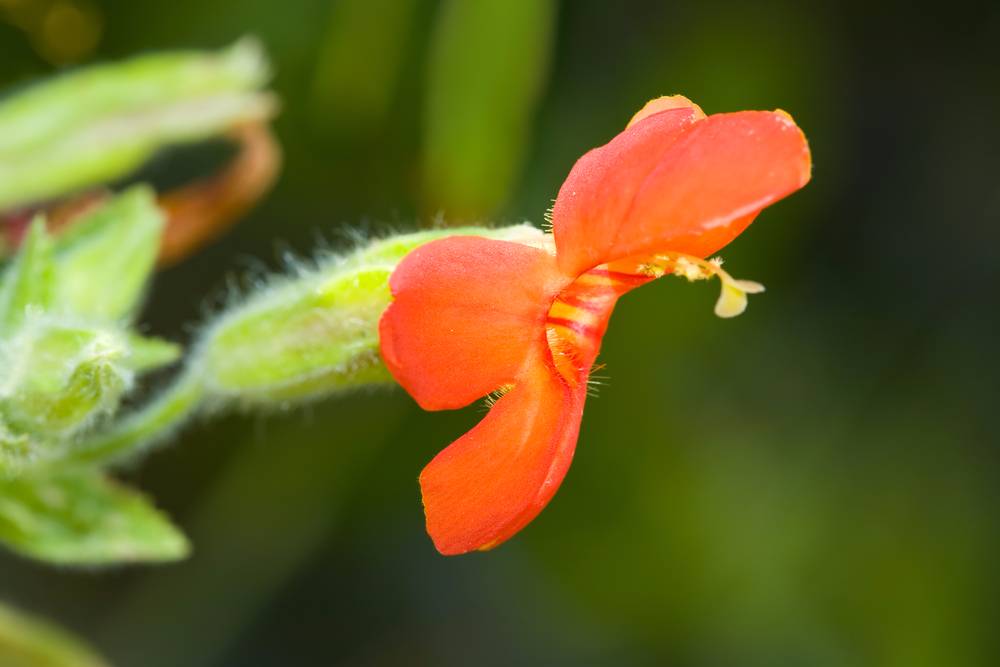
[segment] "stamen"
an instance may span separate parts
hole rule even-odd
[[[715,314],[726,319],[743,313],[747,305],[747,294],[765,291],[763,286],[755,282],[735,279],[723,269],[721,258],[705,259],[680,253],[662,253],[598,266],[580,276],[554,299],[546,316],[546,336],[552,363],[561,376],[573,387],[588,377],[587,371],[598,351],[610,311],[618,297],[632,289],[669,273],[692,281],[718,277],[723,287],[715,306]],[[601,380],[591,374],[587,393],[593,392]]]
[[[735,279],[722,268],[723,261],[720,256],[707,260],[679,253],[662,253],[655,256],[655,265],[662,271],[661,275],[668,272],[691,281],[704,280],[716,277],[721,281],[721,291],[714,310],[716,315],[723,318],[735,317],[745,311],[747,304],[747,295],[765,292],[764,286],[754,281]]]

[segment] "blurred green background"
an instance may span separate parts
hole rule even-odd
[[[627,296],[615,313],[602,353],[610,380],[587,408],[574,466],[553,503],[522,534],[495,552],[448,559],[438,556],[424,533],[416,474],[433,455],[481,417],[481,409],[425,414],[399,390],[360,395],[269,416],[234,416],[195,425],[128,475],[153,494],[193,537],[195,554],[181,565],[78,572],[0,556],[1,597],[58,621],[91,640],[119,666],[425,665],[954,666],[1000,664],[1000,530],[997,519],[1000,460],[996,433],[1000,199],[1000,5],[957,0],[932,15],[908,3],[698,2],[566,0],[142,0],[0,0],[0,84],[10,88],[70,65],[166,48],[223,46],[246,34],[258,35],[276,63],[275,87],[284,100],[277,130],[287,154],[278,189],[227,238],[157,277],[145,314],[148,331],[181,341],[227,291],[227,279],[281,268],[285,254],[309,256],[319,244],[346,248],[358,230],[410,229],[434,221],[539,221],[576,157],[611,138],[649,97],[682,92],[711,112],[780,107],[791,112],[810,138],[815,164],[813,183],[772,209],[724,253],[733,271],[770,288],[735,322],[712,317],[715,287],[665,280]],[[217,159],[218,148],[163,154],[144,173],[161,185],[182,181]]]

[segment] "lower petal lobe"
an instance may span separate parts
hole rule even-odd
[[[575,449],[586,393],[586,382],[570,389],[542,358],[536,358],[514,387],[499,399],[483,421],[436,456],[423,470],[420,479],[428,532],[440,552],[449,555],[493,548],[519,531],[543,509],[557,490],[568,469]]]

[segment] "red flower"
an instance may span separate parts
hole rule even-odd
[[[763,289],[755,283],[733,280],[716,261],[703,260],[741,234],[761,209],[803,186],[810,179],[810,154],[804,135],[786,113],[749,111],[708,116],[686,98],[678,96],[653,99],[608,145],[590,151],[576,163],[559,192],[552,213],[553,233],[525,238],[523,244],[462,235],[431,242],[410,253],[393,273],[390,284],[394,300],[380,319],[381,353],[392,374],[425,410],[456,409],[492,393],[493,407],[478,425],[438,454],[420,475],[428,532],[443,555],[490,549],[514,535],[538,514],[556,492],[571,462],[580,425],[589,375],[616,299],[628,291],[668,272],[694,279],[718,276],[724,287],[715,312],[726,317],[743,311],[746,293]]]

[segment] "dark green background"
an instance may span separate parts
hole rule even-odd
[[[424,533],[416,475],[433,454],[482,417],[479,410],[425,414],[399,390],[359,395],[268,416],[232,416],[193,426],[130,474],[193,535],[195,554],[181,565],[87,572],[61,571],[2,556],[0,583],[3,598],[61,621],[92,640],[120,666],[407,665],[588,665],[946,667],[1000,663],[997,395],[1000,214],[1000,10],[995,3],[948,2],[937,13],[922,13],[909,3],[708,2],[488,0],[284,0],[99,0],[82,6],[102,27],[91,61],[165,48],[222,46],[245,34],[257,34],[272,55],[284,108],[276,126],[288,158],[277,190],[229,237],[155,279],[145,317],[149,331],[183,340],[225,291],[226,277],[278,266],[285,249],[308,257],[319,238],[338,248],[358,229],[409,229],[432,220],[539,221],[576,156],[614,136],[647,98],[679,91],[711,111],[781,107],[791,112],[810,138],[815,164],[812,184],[768,211],[724,254],[736,274],[768,285],[742,318],[725,322],[711,316],[715,287],[665,280],[630,295],[619,305],[603,347],[609,382],[587,406],[575,463],[554,502],[521,535],[494,552],[449,559],[438,556]],[[39,38],[0,20],[0,84],[15,84],[55,71]],[[162,156],[148,171],[161,184],[176,182],[214,160],[212,150]],[[19,0],[45,10],[54,0]]]

